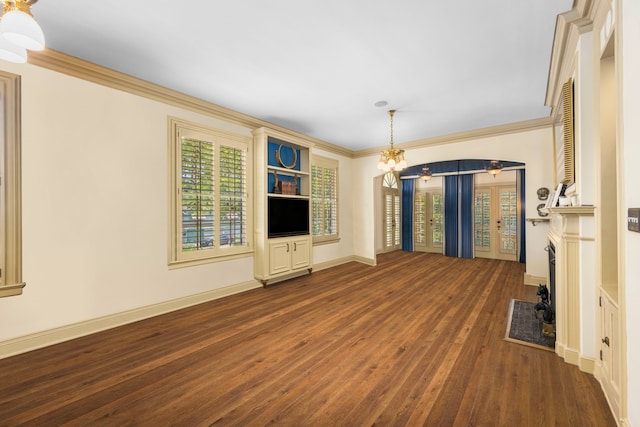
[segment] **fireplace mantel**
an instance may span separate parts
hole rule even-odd
[[[594,206],[570,206],[562,207],[546,208],[551,217],[548,235],[549,242],[555,246],[556,256],[555,273],[556,281],[555,285],[556,291],[555,301],[556,309],[556,353],[569,363],[577,365],[584,371],[593,373],[595,368],[595,345],[593,341],[595,330],[595,320],[581,316],[581,310],[589,314],[595,307],[596,294],[594,276],[594,246],[595,241]]]

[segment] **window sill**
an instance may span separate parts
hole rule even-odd
[[[22,289],[25,287],[26,283],[18,283],[20,284],[10,285],[0,286],[0,298],[21,295],[22,293]]]
[[[340,241],[340,237],[338,236],[331,236],[327,237],[323,237],[319,238],[315,237],[313,239],[313,244],[314,246],[328,244],[339,243]]]
[[[254,254],[254,250],[250,250],[245,252],[238,252],[233,254],[225,255],[218,255],[214,257],[204,258],[185,260],[171,260],[168,264],[169,269],[175,269],[206,264],[221,262],[244,258],[252,257]]]

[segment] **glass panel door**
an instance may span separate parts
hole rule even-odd
[[[474,202],[474,239],[475,253],[477,257],[509,260],[516,261],[518,242],[518,199],[515,187],[510,186],[476,187]]]
[[[498,221],[499,245],[499,251],[501,255],[513,255],[515,259],[517,244],[517,195],[515,189],[503,188],[499,188],[500,209],[500,217]]]
[[[477,190],[475,195],[474,212],[474,240],[476,255],[477,256],[481,257],[491,251],[491,189],[485,189],[481,190]]]

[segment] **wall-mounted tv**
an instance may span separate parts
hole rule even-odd
[[[309,234],[309,200],[305,199],[274,197],[268,197],[268,237],[270,238],[300,235],[305,235]]]

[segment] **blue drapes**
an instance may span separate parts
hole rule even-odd
[[[445,249],[444,253],[446,256],[457,257],[458,255],[458,176],[456,175],[444,176],[444,205],[445,227]]]
[[[413,251],[413,218],[414,188],[415,186],[414,179],[406,179],[402,181],[402,250],[407,251]]]
[[[520,208],[519,221],[519,235],[520,239],[519,252],[519,263],[526,263],[526,200],[525,187],[526,179],[525,168],[517,171],[516,179],[517,185],[517,191],[519,195]]]
[[[474,258],[473,225],[473,210],[474,178],[473,174],[466,174],[464,175],[459,175],[460,191],[460,222],[459,227],[460,231],[461,251],[460,257],[464,258]]]

